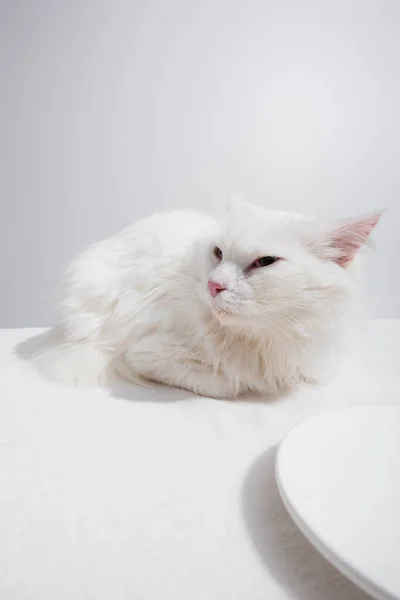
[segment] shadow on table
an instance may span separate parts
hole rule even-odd
[[[282,393],[278,395],[266,397],[267,396],[243,396],[238,398],[226,399],[216,399],[204,396],[199,396],[192,392],[178,388],[169,387],[165,385],[154,382],[150,382],[148,386],[139,386],[121,381],[116,381],[110,384],[108,388],[112,397],[125,400],[139,402],[159,402],[163,403],[186,400],[196,399],[213,400],[219,402],[253,404],[270,404],[283,401],[287,397],[289,397],[289,393]]]
[[[107,389],[109,390],[111,397],[132,402],[142,402],[147,403],[151,402],[156,403],[169,403],[191,399],[196,396],[187,391],[175,388],[170,388],[160,384],[152,383],[144,387],[119,381],[115,381],[110,384]]]
[[[276,448],[272,447],[260,456],[252,466],[246,476],[242,492],[242,511],[249,535],[255,548],[265,567],[291,598],[298,600],[366,600],[370,598],[343,576],[318,553],[303,535],[291,519],[282,502],[275,481],[274,467]]]

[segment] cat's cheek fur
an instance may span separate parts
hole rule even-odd
[[[331,356],[332,349],[343,339],[340,326],[348,322],[353,309],[356,280],[353,260],[347,260],[345,269],[331,259],[331,241],[310,243],[315,228],[313,221],[300,215],[270,212],[241,203],[237,216],[231,209],[227,227],[223,231],[213,219],[188,211],[158,214],[138,222],[116,235],[89,248],[72,263],[61,285],[56,338],[35,357],[40,368],[49,377],[66,384],[85,385],[107,385],[117,375],[138,384],[151,380],[190,390],[204,396],[230,398],[245,394],[275,394],[305,380],[318,379],[318,360]],[[342,254],[349,248],[355,230],[357,245],[371,228],[371,223],[357,222],[334,236],[335,249],[340,246]],[[284,256],[288,262],[267,267],[252,277],[244,277],[246,267],[256,258],[265,255]],[[207,282],[210,276],[223,278],[229,289],[213,299],[207,291]],[[213,255],[213,246],[222,243],[224,248],[224,259],[220,264]]]

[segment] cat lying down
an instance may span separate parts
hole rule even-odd
[[[35,359],[49,377],[66,384],[85,385],[105,385],[116,376],[139,384],[154,381],[186,389],[208,397],[229,398],[244,394],[274,394],[301,381],[318,380],[321,357],[327,357],[340,339],[353,311],[358,275],[356,256],[379,220],[379,214],[329,227],[311,218],[294,213],[272,212],[234,198],[222,225],[211,218],[189,211],[159,213],[137,222],[111,238],[89,247],[71,264],[61,285],[58,311],[57,342],[41,351]]]

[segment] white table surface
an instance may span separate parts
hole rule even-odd
[[[143,389],[118,384],[112,391],[63,389],[42,380],[25,359],[34,347],[39,330],[5,330],[0,333],[0,474],[0,599],[8,600],[363,600],[367,598],[314,551],[287,514],[278,495],[273,470],[275,448],[284,435],[304,417],[336,406],[378,403],[400,404],[400,320],[371,321],[359,357],[347,362],[341,376],[325,387],[304,386],[282,399],[266,402],[230,402],[196,398],[185,392],[161,388]]]

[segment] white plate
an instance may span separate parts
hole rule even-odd
[[[276,476],[279,489],[287,509],[298,526],[319,551],[350,579],[375,598],[382,600],[400,600],[400,406],[366,406],[342,409],[315,416],[298,425],[281,443],[276,460]]]

